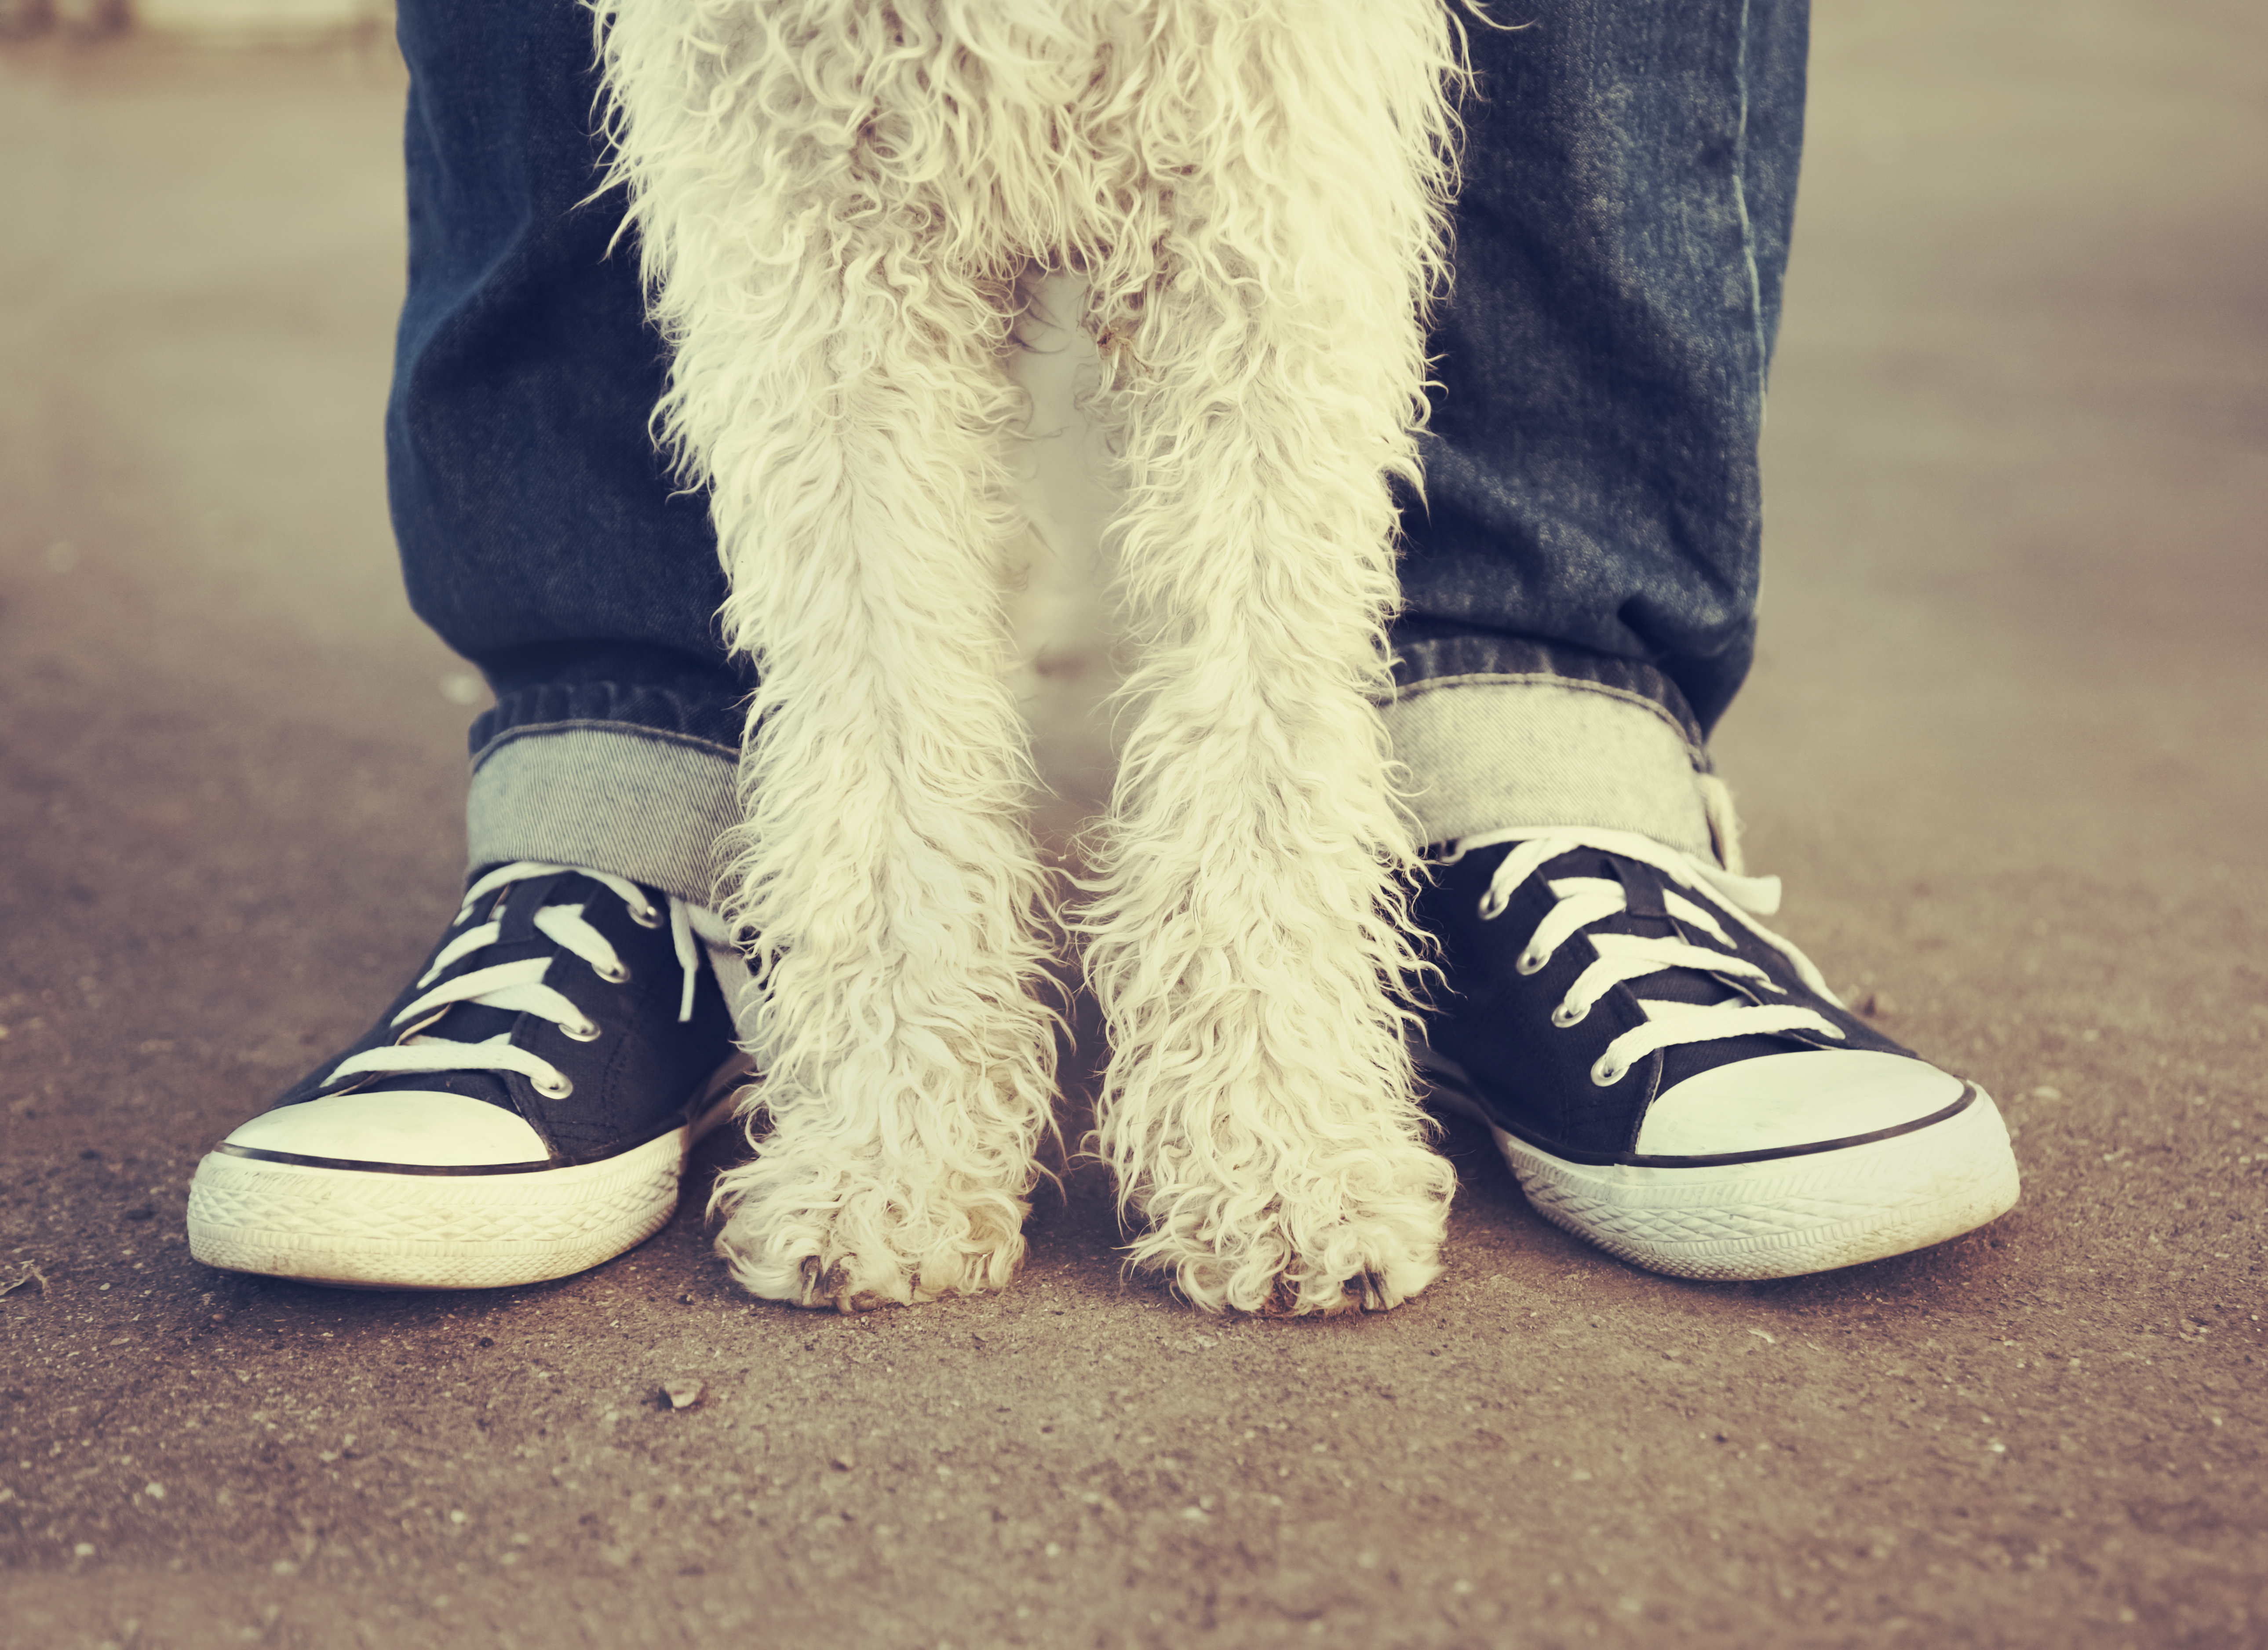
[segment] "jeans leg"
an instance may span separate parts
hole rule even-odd
[[[1710,0],[1658,9],[1612,0],[1539,0],[1532,27],[1472,33],[1481,97],[1469,109],[1465,184],[1457,210],[1456,289],[1433,342],[1441,360],[1425,504],[1405,510],[1404,615],[1395,630],[1404,696],[1388,715],[1435,821],[1527,810],[1527,779],[1562,754],[1676,747],[1701,766],[1700,740],[1745,674],[1754,630],[1757,510],[1755,448],[1800,145],[1805,0]],[[413,606],[490,679],[500,702],[475,726],[474,851],[599,862],[691,893],[706,892],[705,843],[728,821],[744,675],[726,659],[712,618],[725,592],[703,498],[674,492],[645,431],[661,383],[663,345],[644,325],[633,257],[610,247],[622,217],[615,201],[588,202],[600,157],[588,16],[569,0],[403,1],[400,33],[412,74],[408,136],[412,266],[387,426],[391,497]],[[1507,748],[1505,690],[1525,687],[1526,723],[1551,725],[1543,749]],[[1610,703],[1630,712],[1620,740],[1589,725]],[[645,799],[633,840],[622,837],[622,798]],[[691,822],[653,839],[664,814]]]
[[[728,659],[714,616],[725,593],[704,497],[676,489],[646,427],[663,384],[665,345],[646,324],[634,244],[614,245],[623,217],[619,196],[589,199],[600,181],[599,92],[590,12],[571,0],[401,0],[398,32],[411,77],[406,130],[410,268],[387,423],[389,496],[411,604],[445,641],[483,670],[498,700],[474,726],[470,822],[474,863],[534,857],[611,869],[698,899],[710,894],[710,843],[733,817],[733,775],[749,678]]]
[[[1642,748],[1705,770],[1701,741],[1736,691],[1752,657],[1759,560],[1758,438],[1801,149],[1808,0],[1700,0],[1668,6],[1616,0],[1532,0],[1514,32],[1469,25],[1479,88],[1469,109],[1464,179],[1455,213],[1454,286],[1432,342],[1439,358],[1425,499],[1405,507],[1404,612],[1394,632],[1403,698],[1388,711],[1400,753],[1433,801],[1427,825],[1519,807],[1525,778],[1516,770],[1476,792],[1484,766],[1513,759],[1500,726],[1512,704],[1556,728],[1530,755]],[[1602,700],[1630,707],[1623,734],[1600,746]],[[1511,701],[1500,691],[1524,685],[1557,689]]]

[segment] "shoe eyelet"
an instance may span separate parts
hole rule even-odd
[[[611,984],[619,984],[626,982],[632,976],[629,966],[617,961],[611,969],[595,963],[593,965],[594,972],[600,980]]]
[[[1596,1086],[1609,1087],[1621,1081],[1627,1073],[1628,1067],[1610,1065],[1604,1057],[1591,1068],[1589,1075],[1592,1081]]]
[[[651,930],[659,929],[665,921],[664,913],[658,908],[649,904],[630,910],[630,915],[634,923],[642,927]]]
[[[1532,950],[1524,952],[1517,958],[1514,964],[1516,972],[1524,976],[1533,976],[1543,969],[1548,961],[1547,957]]]
[[[1550,1016],[1552,1025],[1561,1029],[1568,1028],[1579,1023],[1587,1016],[1588,1007],[1575,1009],[1564,1002],[1555,1007]]]
[[[562,1025],[560,1028],[564,1035],[571,1040],[580,1042],[588,1042],[595,1041],[602,1035],[602,1028],[594,1021],[585,1020],[578,1025]]]
[[[531,1079],[532,1086],[540,1094],[549,1099],[563,1099],[572,1094],[574,1086],[572,1081],[563,1074],[555,1073],[549,1077],[537,1076]]]

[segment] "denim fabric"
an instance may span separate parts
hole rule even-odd
[[[1756,447],[1793,207],[1802,111],[1807,0],[1528,0],[1518,31],[1468,24],[1481,98],[1469,105],[1452,296],[1440,319],[1425,500],[1405,503],[1404,613],[1394,630],[1401,698],[1387,715],[1435,820],[1477,820],[1491,808],[1597,807],[1625,821],[1676,815],[1654,834],[1690,836],[1683,799],[1616,802],[1628,785],[1532,793],[1503,773],[1572,752],[1620,752],[1675,792],[1690,787],[1705,735],[1746,673],[1754,634],[1759,537]],[[662,379],[662,343],[645,325],[632,252],[616,246],[620,199],[589,200],[600,164],[590,16],[572,0],[401,1],[400,37],[411,73],[407,146],[411,260],[387,428],[391,501],[412,603],[448,643],[484,670],[499,700],[475,726],[476,837],[560,858],[601,831],[569,798],[600,766],[624,795],[684,799],[702,819],[725,817],[747,675],[725,655],[713,617],[725,593],[703,501],[676,491],[646,432]],[[659,866],[616,866],[698,898],[698,866],[674,836]],[[1513,704],[1561,707],[1533,737],[1501,732]],[[1629,711],[1607,738],[1593,724],[1610,702]]]
[[[390,503],[411,604],[447,643],[484,671],[499,701],[473,730],[476,752],[514,730],[565,720],[608,721],[737,748],[747,678],[727,659],[713,615],[726,593],[703,499],[676,490],[646,431],[663,382],[664,345],[645,322],[634,248],[610,247],[622,218],[619,198],[588,202],[600,163],[591,14],[571,0],[404,0],[397,30],[411,78],[405,129],[410,265],[386,429]]]
[[[1760,543],[1756,445],[1791,227],[1801,133],[1808,33],[1807,0],[1530,0],[1495,15],[1534,20],[1516,32],[1469,27],[1480,99],[1468,107],[1464,177],[1455,215],[1454,290],[1432,343],[1440,359],[1424,505],[1405,507],[1404,615],[1395,633],[1402,681],[1529,670],[1536,641],[1574,663],[1586,652],[1655,667],[1704,730],[1713,725],[1742,681],[1752,656]]]

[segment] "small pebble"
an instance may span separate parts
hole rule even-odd
[[[672,1410],[684,1410],[694,1406],[701,1400],[704,1384],[697,1381],[686,1381],[669,1383],[663,1388],[663,1395]]]

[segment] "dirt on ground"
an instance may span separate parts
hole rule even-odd
[[[405,609],[384,512],[379,417],[402,269],[399,66],[382,51],[202,52],[137,41],[0,48],[0,1637],[11,1646],[830,1645],[890,1646],[2258,1646],[2268,1642],[2267,1312],[2268,1057],[2268,369],[2267,11],[2235,0],[1838,0],[1818,16],[1810,155],[1771,419],[1768,590],[1761,661],[1717,742],[1748,814],[1751,864],[1787,878],[1784,927],[1893,1034],[1989,1087],[2014,1126],[2025,1197],[1991,1227],[1934,1250],[1815,1278],[1727,1287],[1651,1277],[1585,1247],[1529,1212],[1484,1136],[1447,1126],[1461,1183],[1444,1278],[1393,1314],[1303,1322],[1206,1317],[1123,1270],[1107,1185],[1088,1169],[1039,1197],[1027,1270],[1003,1296],[836,1318],[749,1300],[709,1254],[696,1206],[643,1249],[578,1278],[486,1294],[354,1293],[211,1272],[186,1255],[184,1188],[204,1148],[369,1019],[452,913],[461,873],[462,726],[482,689]],[[1031,697],[1066,824],[1099,783],[1095,605],[1062,570],[1040,578]]]

